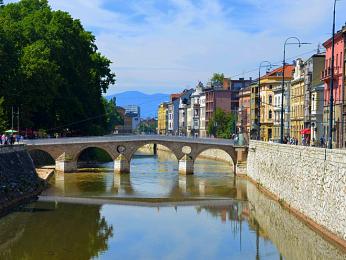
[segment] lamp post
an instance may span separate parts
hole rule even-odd
[[[270,67],[270,69],[273,65],[268,61],[262,61],[259,66],[258,79],[258,101],[257,99],[258,105],[257,103],[258,107],[258,140],[261,140],[261,134],[260,136],[261,127],[260,118],[261,114],[260,110],[261,104],[261,98],[260,94],[261,88],[261,68],[264,67]]]
[[[336,1],[338,0],[334,0],[333,18],[332,37],[332,48],[331,67],[331,71],[330,90],[330,101],[329,118],[329,122],[328,145],[328,149],[332,149],[333,121],[333,115],[334,95],[333,91],[334,85],[334,63],[335,43],[335,17]]]
[[[311,43],[302,43],[299,38],[295,37],[291,37],[287,38],[284,44],[283,57],[283,62],[282,77],[281,96],[281,118],[280,137],[280,142],[282,145],[284,138],[284,92],[285,74],[285,67],[286,63],[285,59],[286,51],[286,45],[298,45],[300,48],[302,44],[303,45],[309,44]],[[289,42],[289,40],[296,40],[296,42]]]

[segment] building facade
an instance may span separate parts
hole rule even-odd
[[[323,125],[323,116],[324,94],[324,86],[321,80],[321,73],[324,68],[325,58],[325,54],[319,53],[315,54],[306,61],[304,66],[304,70],[305,98],[305,106],[304,125],[305,129],[310,128],[311,137],[311,145],[318,145],[321,139],[321,138],[325,136]]]
[[[160,104],[158,110],[158,123],[157,134],[162,135],[166,135],[168,132],[168,103],[166,102],[164,102]]]
[[[204,96],[204,90],[203,83],[199,82],[196,87],[190,98],[191,98],[191,102],[190,107],[188,110],[188,120],[191,119],[191,130],[189,133],[190,136],[192,136],[196,137],[201,136],[201,130],[202,120],[206,121],[205,120],[205,116],[203,115],[204,111],[203,107],[201,107],[201,97]]]
[[[259,113],[259,105],[258,98],[259,100],[258,89],[258,81],[254,81],[249,86],[251,91],[250,96],[250,119],[251,123],[250,138],[254,140],[258,140],[259,139],[258,132],[259,127],[258,123]]]
[[[281,135],[281,110],[282,82],[283,68],[281,67],[266,73],[266,75],[262,76],[260,82],[260,89],[259,89],[261,101],[260,112],[261,136],[261,140],[266,141],[272,141],[279,142]],[[287,112],[286,112],[289,101],[288,94],[288,89],[289,83],[292,79],[293,69],[294,71],[294,66],[290,65],[285,65],[284,80],[285,86],[288,86],[284,90],[284,122],[287,122]]]
[[[297,59],[292,82],[291,81],[290,98],[290,127],[290,137],[297,139],[299,144],[303,143],[302,142],[302,132],[304,129],[304,118],[305,114],[304,103],[305,96],[304,85],[304,63],[302,59]]]
[[[344,123],[346,119],[345,94],[345,57],[346,27],[345,25],[342,29],[335,34],[334,78],[333,94],[334,98],[334,115],[332,119],[333,125],[333,129],[329,129],[329,120],[330,92],[331,74],[332,44],[332,40],[331,38],[322,44],[326,48],[325,64],[324,69],[321,76],[324,83],[324,112],[323,116],[324,128],[324,132],[326,133],[326,137],[329,136],[329,131],[333,131],[333,141],[332,139],[333,147],[337,148],[346,147],[345,136],[344,138],[345,130]]]
[[[251,88],[252,87],[248,86],[243,88],[242,88],[239,93],[239,109],[237,126],[239,130],[238,131],[238,132],[243,133],[247,141],[250,135],[251,121],[251,109],[250,105],[251,101]]]
[[[231,112],[231,92],[227,85],[218,85],[214,86],[209,83],[208,83],[205,90],[206,102],[205,100],[206,106],[206,128],[207,128],[209,121],[213,116],[216,110],[216,108],[219,108],[226,112]]]
[[[128,116],[128,115],[125,108],[118,106],[117,105],[116,109],[123,121],[122,124],[115,125],[114,134],[131,134],[133,131],[132,117]]]
[[[248,79],[242,78],[237,79],[225,78],[223,84],[223,88],[225,89],[229,89],[231,93],[231,111],[238,113],[239,106],[239,97],[241,89],[243,89],[249,87],[252,81],[252,78]]]

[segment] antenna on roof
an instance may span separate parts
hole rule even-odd
[[[320,43],[318,43],[317,50],[317,54],[320,54],[321,53],[320,48],[321,48]]]

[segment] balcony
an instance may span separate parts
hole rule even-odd
[[[329,68],[327,69],[322,70],[321,75],[321,80],[325,80],[330,78],[331,76],[331,67],[327,67]],[[334,68],[334,76],[340,76],[342,73],[342,67],[338,66],[337,66],[335,67]]]

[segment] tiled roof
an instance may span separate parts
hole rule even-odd
[[[170,100],[173,101],[179,98],[180,98],[181,94],[182,93],[174,93],[176,94],[171,94],[170,96]]]
[[[282,77],[282,75],[283,67],[281,67],[269,72],[265,75],[260,78],[262,79],[277,77]],[[293,77],[293,75],[295,67],[294,65],[286,65],[285,68],[285,73],[284,77],[286,78]]]

